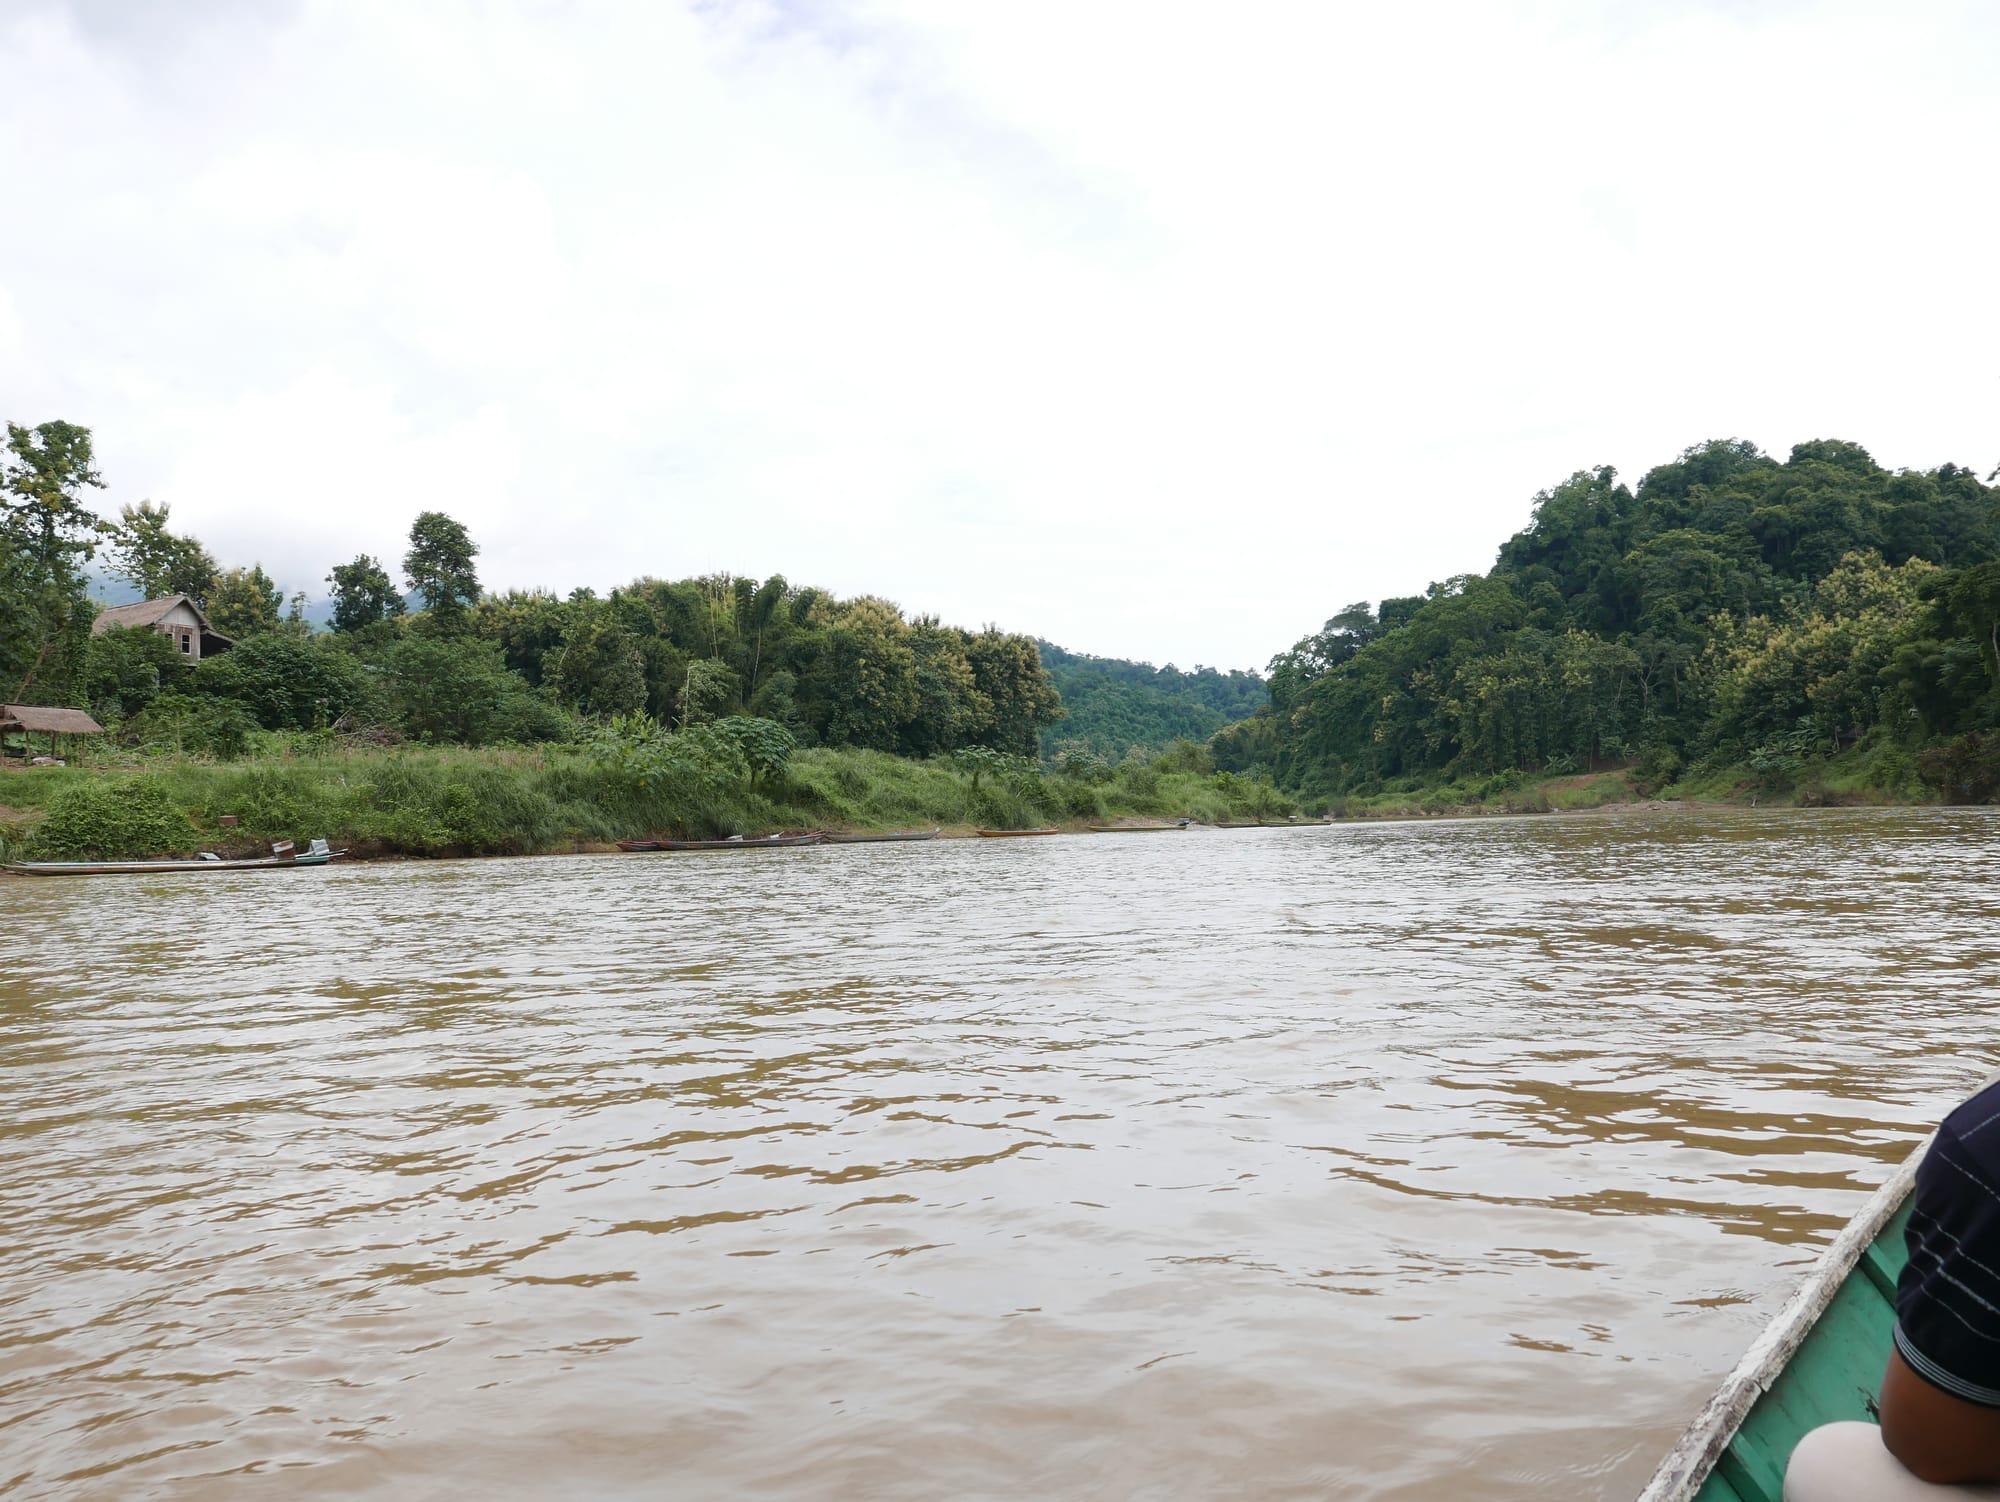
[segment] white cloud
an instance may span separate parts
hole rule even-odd
[[[260,559],[292,588],[361,549],[393,557],[416,509],[444,507],[481,539],[489,585],[610,586],[641,572],[766,571],[1119,655],[1255,666],[1344,604],[1485,566],[1536,490],[1587,464],[1639,471],[1708,436],[1858,438],[1889,464],[1992,463],[1996,303],[1983,289],[1997,218],[1983,162],[2000,114],[1988,88],[2000,30],[1975,6],[1458,4],[1422,7],[1085,5],[663,6],[631,0],[552,8],[336,3],[217,7],[170,28],[122,7],[34,0],[0,22],[0,173],[18,206],[0,243],[0,406],[19,422],[60,415],[95,427],[113,502],[155,497],[228,560]]]

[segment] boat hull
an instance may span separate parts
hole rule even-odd
[[[823,837],[816,833],[794,836],[777,836],[757,839],[624,841],[618,842],[621,850],[637,853],[653,852],[722,850],[727,851],[762,850],[816,845],[823,842]]]
[[[845,844],[928,841],[938,837],[941,833],[941,827],[928,831],[901,832],[882,834],[862,834],[822,833],[821,838],[825,844]]]
[[[283,858],[265,857],[244,860],[119,862],[34,862],[12,863],[0,868],[15,874],[35,876],[136,875],[173,874],[209,874],[228,871],[265,871],[324,865],[349,853],[342,850],[319,855],[307,854]]]
[[[1055,835],[1061,832],[1058,828],[1049,828],[1022,830],[1002,830],[978,829],[974,832],[981,838],[1011,838]]]

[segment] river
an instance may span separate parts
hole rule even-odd
[[[0,1489],[36,1497],[1334,1498],[1626,1498],[1821,1245],[1936,1118],[1994,1066],[2000,827],[1986,810],[1588,816],[663,855],[364,865],[263,875],[0,883]]]

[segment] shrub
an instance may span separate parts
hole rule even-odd
[[[1111,781],[1115,774],[1110,764],[1085,748],[1071,747],[1059,752],[1056,758],[1056,775],[1092,784],[1100,784]]]
[[[1640,759],[1633,781],[1635,790],[1642,796],[1650,796],[1674,782],[1682,770],[1682,758],[1672,746],[1661,744],[1647,746]]]
[[[126,724],[125,739],[137,746],[229,761],[246,753],[259,725],[245,706],[226,698],[169,693],[157,697],[145,710]]]
[[[1149,801],[1158,796],[1161,775],[1154,766],[1149,763],[1128,760],[1117,769],[1116,782],[1128,796],[1141,801]]]
[[[767,782],[783,772],[798,744],[796,738],[783,726],[769,719],[737,715],[725,718],[716,725],[716,730],[733,745],[746,764],[753,782]]]
[[[1215,771],[1215,759],[1207,748],[1185,737],[1176,739],[1154,757],[1152,764],[1158,771],[1165,773],[1186,772],[1204,776]]]
[[[1924,783],[1950,804],[1981,804],[1991,802],[2000,790],[2000,733],[1975,732],[1918,753],[1917,774]]]
[[[195,835],[189,820],[160,783],[145,779],[83,781],[61,790],[51,802],[46,817],[35,826],[29,842],[38,855],[74,859],[110,859],[186,853],[193,849]]]
[[[1062,777],[1051,788],[1052,796],[1065,816],[1070,818],[1101,819],[1106,815],[1102,794],[1092,784]]]
[[[949,760],[956,769],[970,778],[975,791],[979,790],[983,776],[1004,772],[1010,759],[1004,754],[986,746],[975,745],[960,748],[950,753]]]
[[[307,839],[353,832],[352,795],[316,766],[263,763],[223,772],[207,785],[198,798],[201,813],[210,820],[221,814],[235,814],[245,832],[267,838]]]

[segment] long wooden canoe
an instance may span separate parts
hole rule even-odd
[[[1677,1441],[1639,1497],[1639,1502],[1781,1502],[1783,1473],[1794,1447],[1807,1432],[1826,1423],[1844,1420],[1874,1421],[1874,1399],[1891,1349],[1896,1281],[1907,1259],[1904,1237],[1916,1170],[1928,1142],[1909,1157],[1846,1226]]]
[[[975,830],[976,836],[989,838],[1021,837],[1055,835],[1061,832],[1055,826],[1042,828],[1019,830],[999,830],[980,828]]]
[[[1089,832],[1106,833],[1131,833],[1183,831],[1189,827],[1190,820],[1182,820],[1174,823],[1162,824],[1106,826],[1094,825],[1087,825]]]
[[[699,840],[666,839],[619,841],[619,849],[631,852],[731,850],[759,850],[805,846],[822,843],[824,837],[816,831],[796,835],[776,834],[764,837]]]
[[[916,831],[876,834],[863,834],[822,832],[821,837],[825,843],[836,844],[927,841],[941,835],[941,826],[928,831]]]
[[[208,874],[231,871],[264,871],[324,865],[347,854],[345,849],[303,853],[291,856],[236,859],[130,861],[126,862],[24,862],[7,864],[3,869],[16,874],[34,876],[136,875],[165,874]]]

